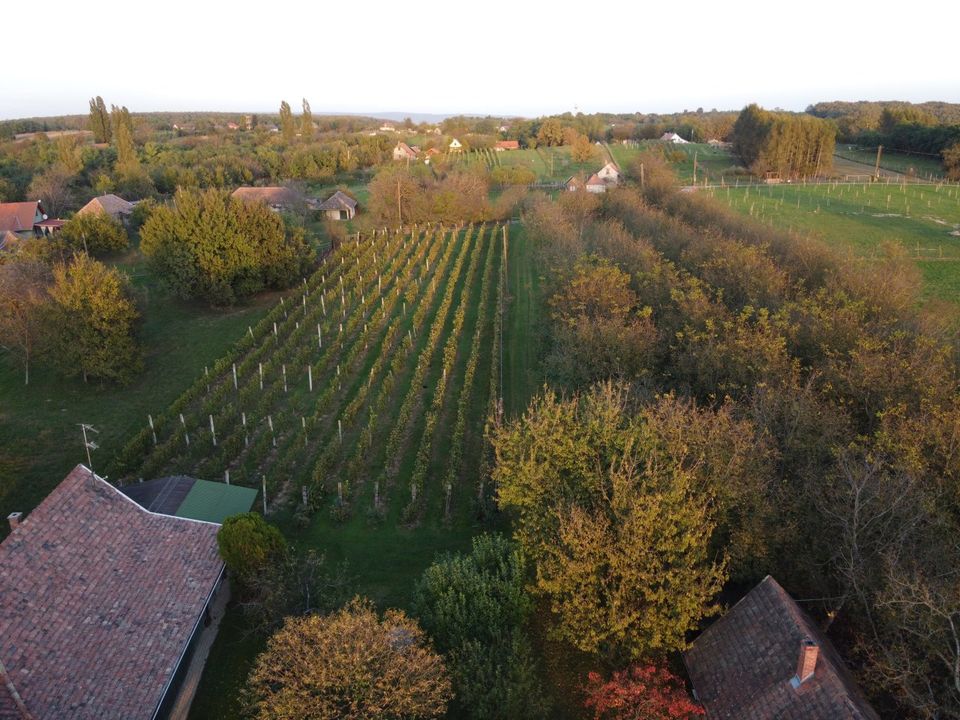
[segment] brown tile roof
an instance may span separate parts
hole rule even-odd
[[[417,153],[410,146],[403,142],[398,142],[398,143],[395,149],[395,154],[398,152],[405,157],[413,159],[415,158]]]
[[[255,202],[260,201],[272,206],[286,206],[295,204],[301,199],[299,194],[290,188],[279,186],[273,187],[242,187],[238,188],[232,193],[232,197],[249,202]]]
[[[79,464],[38,507],[0,544],[0,659],[26,707],[37,720],[52,718],[150,719],[160,703],[223,567],[215,546],[218,525],[150,513]]]
[[[102,212],[113,217],[120,215],[126,215],[132,213],[134,208],[133,204],[125,200],[114,194],[106,194],[92,199],[82,208],[77,213],[77,215]]]
[[[516,140],[502,140],[497,142],[495,146],[497,149],[510,150],[515,150],[519,149],[519,142]]]
[[[22,202],[0,203],[0,232],[6,231],[19,232],[28,231],[33,228],[35,217],[38,210],[39,201]]]
[[[598,174],[595,173],[587,180],[586,185],[589,186],[604,186],[607,184],[604,180],[600,178]]]
[[[684,658],[697,698],[704,706],[708,720],[880,720],[878,716],[862,696],[832,645],[812,621],[772,577],[767,576],[763,581],[697,638]],[[797,673],[801,643],[811,639],[819,648],[815,672],[812,677],[795,687],[791,681]]]
[[[350,209],[352,210],[356,208],[357,202],[343,192],[338,190],[333,195],[318,206],[318,210],[324,211],[329,210]]]

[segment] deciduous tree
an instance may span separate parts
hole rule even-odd
[[[68,264],[59,263],[54,268],[46,321],[57,330],[51,334],[49,360],[67,376],[81,375],[84,379],[97,378],[123,383],[129,382],[142,368],[142,353],[136,338],[136,327],[140,317],[130,293],[128,281],[117,269],[108,267],[84,254],[79,254]]]
[[[370,602],[358,598],[340,610],[327,616],[313,615],[288,619],[282,628],[269,639],[266,650],[259,656],[249,678],[247,694],[253,716],[261,719],[314,720],[416,720],[442,717],[452,694],[443,659],[433,651],[419,626],[401,611],[389,610],[381,619]]]
[[[96,255],[118,252],[126,249],[129,244],[129,239],[125,230],[121,223],[113,219],[108,214],[97,212],[91,212],[77,215],[65,223],[61,231],[61,237],[76,250],[82,250],[91,254]]]
[[[0,341],[0,346],[17,356],[23,364],[25,384],[29,384],[31,363],[45,335],[44,306],[47,300],[47,290],[50,280],[50,269],[43,263],[29,258],[0,264]]]
[[[283,139],[286,143],[290,144],[294,142],[296,135],[296,123],[290,105],[285,100],[281,102],[279,113],[280,130]]]
[[[587,682],[585,707],[594,711],[594,720],[693,720],[705,715],[704,709],[692,700],[686,691],[681,680],[666,669],[651,665],[636,664],[623,671],[615,672],[610,680],[604,681],[600,674],[593,672],[589,673]]]

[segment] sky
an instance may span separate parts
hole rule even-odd
[[[652,3],[595,0],[591,2],[500,0],[470,3],[430,0],[411,2],[333,2],[166,0],[161,3],[49,0],[38,7],[23,2],[5,10],[6,27],[30,28],[36,39],[19,46],[0,72],[0,119],[85,113],[92,95],[137,112],[166,110],[275,111],[284,98],[295,108],[307,97],[314,112],[392,112],[535,116],[564,112],[675,112],[687,109],[739,109],[750,102],[797,111],[819,100],[892,100],[960,102],[960,83],[954,35],[960,20],[960,0],[927,0],[893,3],[838,0]]]

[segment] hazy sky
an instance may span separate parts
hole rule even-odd
[[[21,2],[5,9],[6,27],[28,30],[0,71],[0,118],[84,113],[91,95],[136,111],[170,110],[275,111],[283,98],[296,108],[304,96],[315,111],[515,114],[531,116],[573,110],[665,112],[702,108],[739,109],[748,102],[799,110],[818,100],[896,99],[960,101],[960,67],[955,34],[960,21],[960,0],[886,3],[842,0],[795,2],[568,2],[558,1],[410,2],[257,0],[139,2],[50,0],[39,6]]]

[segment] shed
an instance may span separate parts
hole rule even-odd
[[[357,202],[344,192],[338,190],[317,207],[327,218],[334,220],[352,220],[356,213]]]

